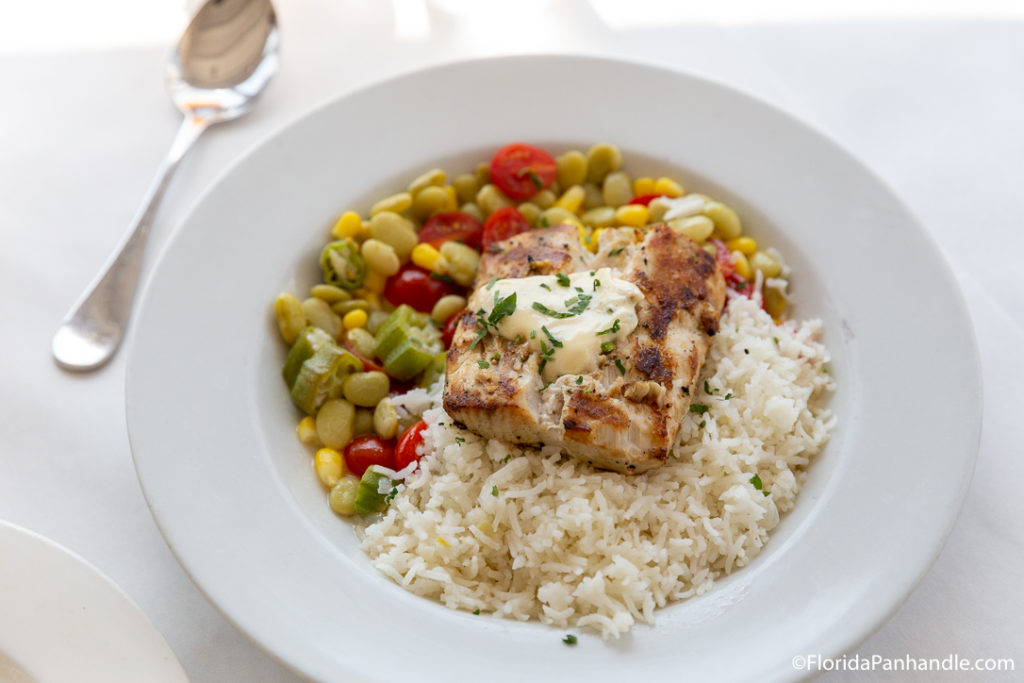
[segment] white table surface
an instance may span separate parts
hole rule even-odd
[[[205,187],[243,151],[318,104],[368,82],[413,68],[479,55],[543,51],[618,55],[704,74],[771,101],[827,132],[878,172],[910,206],[940,245],[958,278],[974,317],[983,365],[985,420],[976,472],[960,518],[934,567],[895,615],[859,648],[861,657],[1014,657],[1018,673],[971,677],[977,680],[1010,680],[1024,669],[1024,493],[1024,432],[1021,428],[1024,332],[1024,220],[1024,24],[1007,21],[873,19],[736,23],[684,18],[611,27],[583,0],[521,2],[459,16],[428,6],[429,34],[416,36],[415,23],[397,38],[391,3],[362,0],[277,0],[285,47],[281,71],[252,116],[211,131],[180,169],[158,218],[148,256],[150,263]],[[289,681],[293,675],[241,635],[206,601],[175,561],[150,517],[134,473],[126,433],[123,392],[125,353],[97,375],[77,376],[61,372],[49,358],[50,338],[63,315],[118,242],[179,122],[162,89],[163,44],[101,49],[89,45],[65,50],[0,44],[0,359],[0,517],[49,537],[88,559],[120,585],[163,632],[193,681]],[[654,93],[609,93],[609,97],[636,98],[638,106],[657,106]],[[178,17],[182,0],[153,0],[154,10]],[[831,680],[897,680],[877,673],[830,675]],[[946,302],[928,299],[928,283],[920,283],[922,304],[941,314]],[[912,353],[916,340],[893,340],[893,353]],[[913,387],[895,387],[913,411]]]

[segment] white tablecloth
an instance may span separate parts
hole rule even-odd
[[[584,1],[506,3],[505,16],[455,15],[429,4],[427,36],[417,23],[395,25],[391,4],[366,0],[278,0],[284,47],[282,70],[251,117],[212,130],[185,162],[167,195],[148,254],[149,263],[209,183],[244,150],[319,103],[389,74],[469,56],[538,51],[619,55],[704,74],[773,102],[826,131],[877,171],[907,202],[941,246],[961,283],[971,309],[981,350],[985,391],[985,421],[977,469],[961,516],[936,564],[894,617],[860,647],[860,656],[1013,657],[1024,670],[1024,590],[1020,580],[1024,557],[1024,453],[1019,384],[1024,380],[1024,290],[1021,273],[1024,256],[1024,24],[964,20],[747,23],[674,22],[612,28]],[[165,545],[146,507],[134,474],[126,434],[123,394],[125,353],[97,375],[77,376],[57,370],[49,355],[50,339],[62,316],[119,240],[179,123],[160,82],[165,47],[39,51],[0,48],[0,322],[0,517],[48,536],[92,561],[136,600],[166,637],[194,681],[281,681],[294,677],[227,623],[190,582]],[[656,106],[655,93],[608,92],[609,98],[633,98],[638,106]],[[928,282],[920,283],[922,301],[941,313],[944,301],[928,301]],[[914,410],[913,387],[892,387],[906,396],[907,410]],[[894,339],[893,353],[913,352],[911,346]],[[562,106],[573,106],[569,88]]]

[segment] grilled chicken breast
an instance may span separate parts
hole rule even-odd
[[[653,226],[639,242],[640,233],[632,228],[602,230],[596,255],[581,246],[575,226],[563,225],[547,229],[529,231],[492,246],[482,257],[469,309],[461,317],[448,355],[443,407],[453,419],[481,435],[512,443],[557,445],[569,454],[598,467],[626,473],[640,473],[663,465],[687,409],[725,302],[725,283],[714,259],[690,239],[663,225]],[[635,307],[636,326],[609,351],[591,358],[592,371],[551,376],[551,367],[545,368],[545,356],[521,338],[508,339],[489,329],[477,311],[490,302],[496,279],[591,272],[601,268],[638,288]]]

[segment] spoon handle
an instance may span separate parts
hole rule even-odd
[[[128,233],[115,254],[79,300],[69,311],[53,339],[52,352],[57,364],[66,369],[76,371],[89,371],[99,368],[111,359],[120,345],[128,320],[139,274],[144,249],[156,211],[172,176],[182,158],[202,132],[211,124],[208,120],[194,116],[185,116],[167,155],[161,164]]]

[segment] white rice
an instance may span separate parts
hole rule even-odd
[[[599,471],[547,448],[538,451],[487,440],[453,425],[435,393],[424,417],[430,426],[424,433],[428,454],[381,520],[367,527],[362,546],[380,571],[408,590],[455,608],[522,620],[536,619],[558,627],[590,627],[606,637],[617,637],[637,622],[653,624],[655,607],[709,591],[715,579],[748,564],[763,548],[781,515],[792,508],[811,459],[823,446],[836,419],[822,404],[834,385],[825,368],[830,356],[820,341],[821,321],[776,325],[750,298],[732,297],[712,345],[703,375],[711,394],[699,388],[693,402],[708,406],[706,414],[688,413],[682,423],[678,445],[664,467],[639,477]],[[750,480],[758,475],[763,492]],[[415,400],[426,406],[427,395]]]

